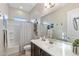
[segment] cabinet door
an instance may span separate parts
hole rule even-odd
[[[34,56],[34,45],[35,44],[31,43],[31,56]]]
[[[42,56],[52,56],[50,55],[41,49],[40,54]]]
[[[34,45],[34,55],[36,56],[40,56],[40,48],[38,46]]]
[[[32,42],[31,44],[31,56],[40,56],[40,48],[34,44]]]

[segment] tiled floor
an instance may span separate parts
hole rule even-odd
[[[24,52],[26,53],[17,52],[19,51],[18,47],[13,47],[13,48],[1,49],[0,50],[0,56],[31,56],[31,50],[29,49]]]
[[[31,51],[25,51],[25,53],[21,53],[19,52],[9,55],[10,56],[31,56]]]

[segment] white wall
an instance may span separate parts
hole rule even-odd
[[[78,27],[78,30],[75,30],[74,27],[73,22],[74,18],[79,17],[79,8],[75,8],[77,9],[74,9],[68,12],[68,13],[67,26],[67,33],[69,37],[72,37],[70,38],[74,40],[73,41],[76,39],[79,39],[79,19],[76,19]]]
[[[8,4],[4,3],[0,3],[0,10],[3,14],[4,13],[8,15]]]
[[[45,16],[41,18],[43,21],[52,22],[54,22],[57,28],[55,29],[58,34],[57,36],[61,35],[58,33],[61,31],[60,27],[61,29],[61,24],[63,24],[62,27],[62,31],[63,31],[67,33],[67,12],[73,9],[78,8],[79,8],[78,4],[79,5],[78,3],[70,3],[72,4],[68,4],[62,8],[57,10],[58,11],[56,11]]]
[[[26,12],[15,8],[9,7],[7,3],[0,3],[0,10],[3,14],[4,13],[9,16],[9,19],[12,19],[16,16],[21,16],[21,17],[29,19],[29,13]]]
[[[43,3],[38,3],[30,12],[30,18],[34,19],[39,18],[40,18],[41,14],[42,16],[43,8]]]
[[[15,8],[13,8],[7,5],[9,4],[5,3],[0,3],[0,11],[3,13],[7,14],[9,17],[9,19],[12,19],[16,16],[21,16],[21,17],[29,19],[29,13],[26,12]]]
[[[26,12],[15,8],[9,7],[9,20],[13,20],[14,17],[19,16],[23,18],[29,19],[29,13]]]

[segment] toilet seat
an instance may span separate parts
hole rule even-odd
[[[24,50],[30,50],[31,49],[31,45],[29,44],[30,45],[25,45],[24,48]]]

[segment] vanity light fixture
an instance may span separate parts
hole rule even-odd
[[[44,4],[45,8],[49,8],[49,3],[46,3]]]
[[[55,3],[46,3],[44,4],[45,8],[51,8],[55,6]]]

